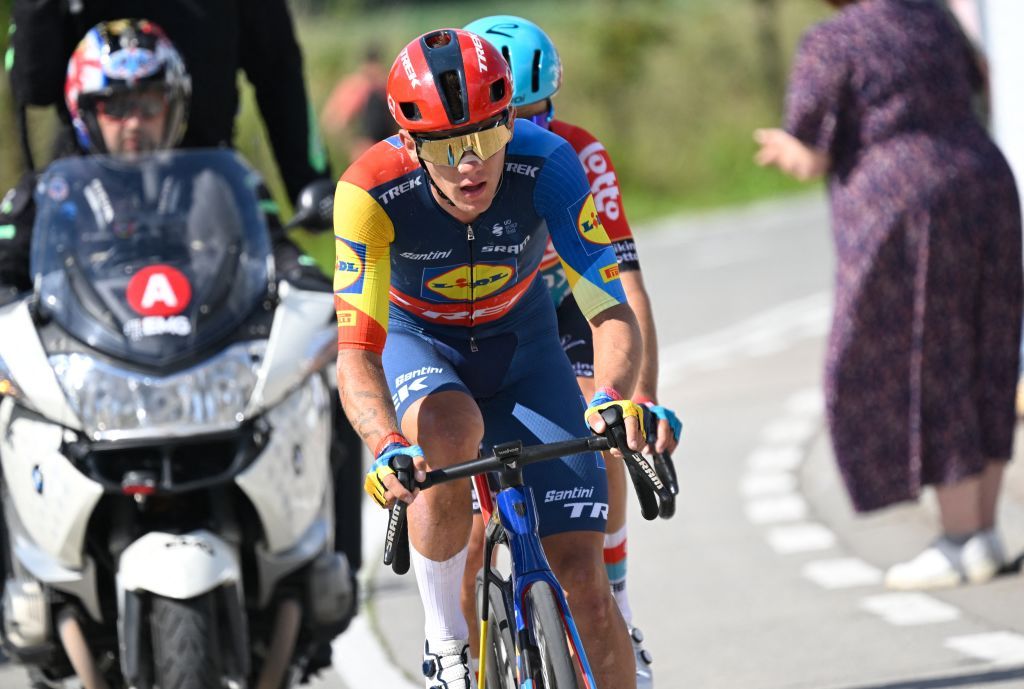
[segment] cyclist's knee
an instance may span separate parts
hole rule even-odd
[[[418,401],[406,414],[402,424],[405,434],[422,446],[431,464],[445,464],[464,460],[476,456],[483,433],[483,418],[474,400],[464,393],[455,391],[443,391],[431,395]]]

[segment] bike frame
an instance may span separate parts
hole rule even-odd
[[[488,611],[489,601],[487,588],[492,585],[499,587],[507,610],[513,611],[516,628],[517,664],[517,682],[522,689],[531,686],[530,680],[540,669],[532,667],[534,658],[521,650],[536,642],[528,625],[526,594],[533,585],[540,583],[549,585],[560,607],[564,629],[587,687],[597,687],[577,628],[560,584],[551,569],[543,549],[539,534],[539,520],[531,488],[523,484],[521,469],[505,467],[500,473],[501,490],[493,497],[486,476],[478,475],[473,479],[477,489],[482,515],[488,524],[484,557],[485,567],[481,632],[480,668],[478,683],[482,687],[485,680]],[[489,568],[494,548],[502,542],[507,543],[510,553],[511,568],[510,587],[501,578],[494,575]]]

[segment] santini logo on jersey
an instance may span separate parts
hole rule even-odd
[[[446,251],[432,251],[425,253],[404,252],[400,254],[401,257],[412,260],[434,260],[451,257],[452,251],[450,249]]]

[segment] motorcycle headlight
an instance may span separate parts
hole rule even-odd
[[[163,436],[181,436],[235,429],[245,419],[244,412],[257,379],[256,373],[265,350],[265,342],[234,345],[201,365],[167,377],[154,377],[119,368],[80,353],[52,355],[50,362],[66,395],[82,422],[89,437],[96,441]]]

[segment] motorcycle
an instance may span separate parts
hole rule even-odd
[[[330,457],[335,347],[331,293],[300,290],[274,276],[270,242],[250,170],[232,151],[167,151],[126,161],[100,155],[55,161],[38,179],[31,259],[34,293],[0,309],[0,502],[4,508],[6,579],[2,602],[5,652],[28,667],[36,687],[55,686],[75,674],[87,689],[206,689],[291,687],[307,673],[318,649],[344,627],[354,610],[353,578],[345,555],[336,551]]]

